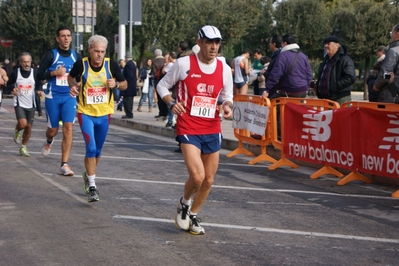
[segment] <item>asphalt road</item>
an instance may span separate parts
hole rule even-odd
[[[267,163],[248,165],[249,158],[244,156],[226,157],[228,150],[221,150],[219,170],[209,198],[199,213],[206,235],[195,236],[176,228],[173,223],[177,203],[182,194],[187,174],[181,154],[172,152],[177,147],[174,139],[111,125],[98,168],[96,181],[100,194],[100,202],[88,203],[82,191],[82,179],[80,174],[83,170],[84,145],[78,124],[74,128],[74,142],[69,163],[76,174],[72,177],[57,176],[60,159],[61,130],[55,140],[51,153],[47,158],[41,155],[41,147],[44,141],[46,122],[42,119],[36,119],[28,146],[30,157],[21,157],[18,152],[19,146],[13,143],[12,136],[16,122],[10,99],[3,99],[0,122],[0,265],[399,265],[399,201],[389,196],[398,188],[376,184],[366,185],[356,182],[340,187],[336,186],[337,178],[325,176],[314,181],[308,177],[315,169],[279,169],[269,172]]]

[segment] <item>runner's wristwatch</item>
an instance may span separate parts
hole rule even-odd
[[[177,103],[176,102],[174,99],[173,101],[169,102],[168,106],[169,110],[172,110],[173,106]]]

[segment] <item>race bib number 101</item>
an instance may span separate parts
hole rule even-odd
[[[193,98],[190,115],[195,116],[207,118],[214,118],[215,116],[216,107],[217,103],[217,99],[208,97],[196,96],[193,97]]]

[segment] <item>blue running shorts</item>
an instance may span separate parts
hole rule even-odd
[[[45,98],[45,104],[47,119],[47,123],[49,128],[55,128],[59,126],[59,121],[62,121],[64,123],[69,122],[73,123],[75,119],[76,113],[76,98],[72,98],[69,94],[68,96],[59,97],[55,98]]]
[[[216,134],[194,135],[180,135],[176,137],[176,140],[180,143],[187,144],[191,144],[195,146],[199,149],[200,149],[202,154],[208,154],[216,152],[220,150],[221,149],[222,137],[221,132]]]

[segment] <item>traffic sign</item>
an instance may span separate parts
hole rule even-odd
[[[8,47],[12,46],[13,40],[11,39],[1,39],[0,42],[3,47],[8,48]]]

